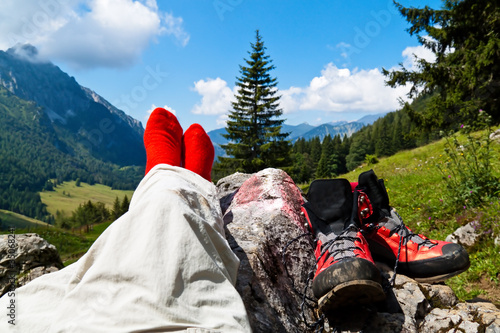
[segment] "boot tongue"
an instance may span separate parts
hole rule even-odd
[[[359,175],[358,187],[367,195],[374,210],[373,218],[377,224],[383,226],[393,232],[397,232],[402,237],[404,237],[404,245],[407,241],[412,240],[420,246],[425,244],[430,247],[434,245],[427,239],[422,238],[418,235],[411,232],[405,225],[398,213],[389,206],[389,198],[384,183],[383,179],[378,179],[373,170],[369,170]]]
[[[358,185],[361,190],[366,193],[373,207],[377,210],[382,210],[387,216],[390,211],[389,203],[389,199],[384,183],[382,179],[378,179],[373,170],[369,170],[360,174],[359,177]]]
[[[309,207],[314,213],[318,217],[325,223],[319,227],[321,232],[326,234],[332,232],[338,235],[345,229],[352,215],[353,197],[349,181],[345,179],[320,179],[312,182],[307,195],[308,203]]]

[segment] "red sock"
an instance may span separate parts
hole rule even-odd
[[[214,158],[214,147],[209,137],[203,128],[198,124],[192,124],[185,132],[183,138],[184,168],[185,168],[196,173],[211,182],[211,171]]]
[[[162,108],[156,108],[151,114],[147,123],[144,135],[144,142],[147,156],[146,175],[155,165],[163,163],[175,166],[180,166],[181,156],[181,151],[182,129],[175,115]]]

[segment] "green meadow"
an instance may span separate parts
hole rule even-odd
[[[116,197],[121,201],[126,194],[130,200],[134,191],[116,190],[104,185],[99,184],[91,185],[82,182],[78,187],[75,181],[60,183],[54,189],[54,191],[46,191],[40,192],[41,200],[47,207],[48,212],[55,216],[57,211],[61,212],[65,215],[69,215],[80,205],[90,200],[93,202],[101,202],[105,203],[108,209],[111,209]]]

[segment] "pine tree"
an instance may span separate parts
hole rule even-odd
[[[362,132],[360,131],[353,135],[349,151],[349,153],[346,157],[346,168],[350,171],[354,170],[357,167],[362,164],[365,159],[366,154],[370,154],[367,148],[369,145],[369,141],[366,131]]]
[[[232,107],[226,129],[228,133],[224,136],[230,142],[222,147],[230,157],[224,157],[220,158],[222,168],[251,173],[255,172],[267,167],[287,167],[291,164],[290,157],[291,149],[290,142],[285,140],[289,133],[281,133],[281,129],[284,119],[280,119],[283,110],[279,108],[279,99],[277,87],[277,79],[270,76],[270,71],[275,68],[265,51],[264,43],[257,29],[255,44],[251,43],[250,60],[245,59],[247,66],[240,66],[241,76],[237,78],[238,91],[235,95],[236,101],[232,103]]]
[[[116,196],[113,205],[112,213],[113,217],[115,220],[119,218],[122,215],[121,206],[118,196]]]
[[[128,211],[130,202],[127,195],[125,195],[121,204],[121,215],[124,214]]]
[[[334,142],[330,135],[327,135],[324,139],[322,145],[322,150],[321,157],[318,164],[316,172],[316,178],[331,178],[337,176],[338,164],[338,159],[334,149]]]
[[[420,110],[406,102],[405,108],[420,128],[429,130],[458,127],[459,124],[467,123],[473,125],[478,121],[479,109],[483,109],[491,115],[496,123],[500,123],[500,104],[498,100],[500,93],[500,26],[499,22],[500,6],[499,1],[455,0],[445,0],[442,9],[422,8],[407,8],[396,2],[397,8],[410,24],[409,35],[417,35],[421,44],[435,55],[435,61],[431,62],[418,57],[417,70],[412,70],[401,66],[400,70],[383,70],[388,79],[387,84],[392,87],[411,85],[409,98],[425,98],[429,101],[424,109]]]

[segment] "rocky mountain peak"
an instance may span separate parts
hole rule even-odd
[[[26,44],[16,46],[6,51],[0,51],[0,85],[6,88],[10,92],[23,100],[35,102],[51,120],[51,125],[62,138],[75,151],[85,150],[97,158],[120,165],[145,165],[145,152],[142,139],[144,130],[140,122],[127,115],[122,111],[113,106],[95,92],[78,84],[76,80],[51,62],[41,61],[38,57],[38,50],[32,45]]]

